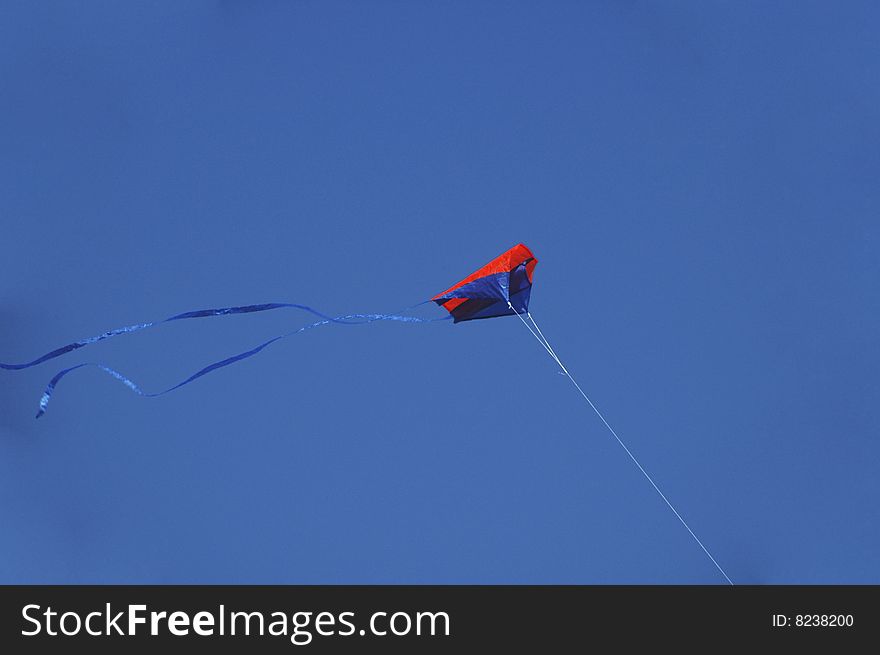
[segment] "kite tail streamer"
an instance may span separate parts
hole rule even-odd
[[[184,312],[158,321],[144,322],[109,330],[99,335],[79,340],[51,351],[31,361],[24,363],[6,363],[0,362],[0,369],[11,370],[21,370],[35,366],[78,349],[119,335],[132,333],[167,323],[179,320],[261,312],[285,308],[299,309],[310,313],[328,322],[345,322],[342,318],[327,315],[309,306],[295,303],[265,303],[249,305],[207,309]],[[425,301],[401,310],[397,313],[409,311],[430,301]]]
[[[380,321],[395,321],[411,323],[425,323],[450,320],[452,316],[446,316],[439,318],[421,318],[396,314],[352,314],[338,317],[329,317],[268,340],[249,350],[213,363],[201,369],[184,380],[166,389],[156,392],[147,392],[125,375],[101,363],[87,362],[61,370],[50,380],[40,400],[39,409],[35,418],[39,418],[46,412],[53,393],[60,380],[75,370],[86,367],[96,367],[123,383],[133,392],[144,397],[155,397],[163,395],[180,388],[211,372],[256,355],[273,343],[313,328],[333,323],[345,325],[357,325]],[[220,314],[205,314],[206,316]],[[193,316],[183,316],[188,319]]]
[[[722,575],[729,585],[734,586],[733,582],[709,551],[703,543],[668,499],[645,469],[618,435],[595,405],[572,376],[559,358],[539,327],[527,310],[523,312],[527,315],[534,328],[522,317],[520,312],[514,310],[519,318],[562,370],[563,374],[568,377],[577,390],[584,398],[629,457],[635,464],[676,517]]]

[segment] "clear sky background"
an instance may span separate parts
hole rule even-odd
[[[572,372],[736,583],[880,583],[880,354],[877,323],[880,316],[880,11],[875,3],[797,2],[2,3],[0,16],[0,361],[21,361],[105,329],[197,308],[271,301],[302,302],[334,314],[391,311],[428,298],[521,240],[538,256],[531,310]],[[44,419],[32,420],[43,385],[59,368],[83,361],[105,361],[151,389],[165,388],[201,367],[310,321],[290,311],[180,323],[106,342],[22,373],[0,371],[0,583],[720,583],[723,579],[577,393],[517,319],[321,328],[277,344],[263,354],[159,399],[144,400],[93,369],[66,378]]]

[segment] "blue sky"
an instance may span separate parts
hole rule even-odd
[[[108,328],[203,307],[274,301],[308,303],[330,313],[390,311],[426,299],[521,240],[539,257],[531,308],[564,362],[736,583],[879,583],[880,357],[877,340],[880,221],[879,11],[874,3],[789,2],[397,3],[18,3],[0,8],[0,223],[0,361],[19,361]],[[721,583],[723,579],[553,363],[514,317],[460,324],[386,324],[310,331],[161,399],[143,400],[94,370],[65,379],[44,419],[32,420],[41,389],[57,368],[87,360],[105,361],[152,390],[166,387],[208,363],[308,322],[294,311],[183,323],[113,340],[24,372],[0,372],[0,581],[7,583]]]

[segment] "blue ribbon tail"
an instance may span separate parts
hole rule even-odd
[[[157,397],[178,389],[214,371],[256,355],[272,344],[310,329],[332,323],[344,325],[361,325],[381,320],[411,323],[427,323],[450,320],[452,315],[435,318],[421,318],[397,314],[351,314],[346,316],[332,317],[327,316],[321,320],[268,340],[249,350],[210,364],[204,367],[184,380],[159,392],[147,392],[125,375],[101,363],[87,362],[61,370],[49,382],[40,400],[39,409],[35,418],[39,418],[46,412],[53,393],[60,380],[75,370],[86,367],[96,367],[126,385],[133,392],[144,397]]]
[[[9,370],[21,370],[35,366],[86,346],[114,337],[139,331],[170,322],[187,319],[252,313],[268,311],[284,308],[290,308],[302,310],[312,314],[324,320],[338,323],[340,319],[329,316],[309,306],[295,303],[264,303],[249,305],[207,309],[184,312],[161,320],[135,324],[113,329],[96,336],[84,338],[51,351],[31,361],[23,363],[6,363],[0,362],[0,369]],[[424,301],[400,311],[407,311],[431,301]]]

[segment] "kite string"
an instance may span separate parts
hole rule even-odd
[[[662,491],[650,475],[633,454],[599,410],[573,377],[557,355],[530,313],[526,312],[527,316],[534,326],[534,330],[519,313],[514,310],[517,316],[547,351],[580,393],[637,467],[703,551],[726,580],[729,585],[734,586],[733,582],[692,529]],[[510,309],[514,308],[509,303]]]

